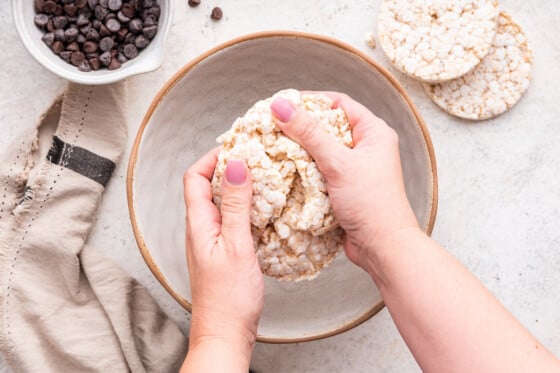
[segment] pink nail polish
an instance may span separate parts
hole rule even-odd
[[[241,185],[245,182],[247,174],[247,170],[245,165],[242,160],[235,159],[231,159],[227,161],[225,173],[226,180],[233,185]]]
[[[295,109],[291,103],[291,102],[283,98],[277,97],[271,104],[271,110],[274,116],[282,122],[286,122],[290,121],[293,116],[295,112]]]

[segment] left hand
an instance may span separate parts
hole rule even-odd
[[[256,339],[258,322],[263,308],[264,289],[263,276],[255,254],[250,225],[250,217],[252,193],[251,175],[243,161],[237,160],[228,161],[222,185],[221,212],[212,202],[211,180],[217,161],[219,149],[214,149],[189,168],[184,177],[185,201],[187,208],[187,256],[192,296],[192,314],[189,353],[200,344],[216,342],[236,349],[235,353],[239,353],[249,359]]]

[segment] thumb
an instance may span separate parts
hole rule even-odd
[[[330,175],[333,178],[340,169],[340,155],[344,153],[345,147],[336,141],[334,137],[325,131],[318,122],[304,109],[300,107],[296,107],[289,101],[278,96],[271,104],[271,110],[277,126],[291,139],[301,145],[312,157],[323,174],[328,180]]]
[[[222,183],[221,215],[222,217],[222,235],[225,241],[232,244],[232,247],[238,247],[239,243],[251,238],[250,217],[252,194],[252,181],[246,165],[242,160],[234,159],[229,159],[227,163]],[[247,245],[242,244],[243,248]]]

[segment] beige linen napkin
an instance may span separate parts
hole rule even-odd
[[[126,108],[126,84],[90,87],[71,84],[64,95],[59,124],[47,156],[34,166],[32,154],[38,147],[37,128],[26,134],[0,157],[0,350],[15,372],[169,372],[177,370],[185,354],[187,341],[178,328],[161,310],[145,289],[111,261],[101,256],[86,242],[105,186],[126,145],[127,137]]]

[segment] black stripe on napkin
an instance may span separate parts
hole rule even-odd
[[[107,184],[115,168],[115,163],[108,159],[95,154],[83,148],[66,143],[56,136],[54,136],[52,145],[47,155],[47,160],[54,164],[63,166],[95,181],[104,186]]]

